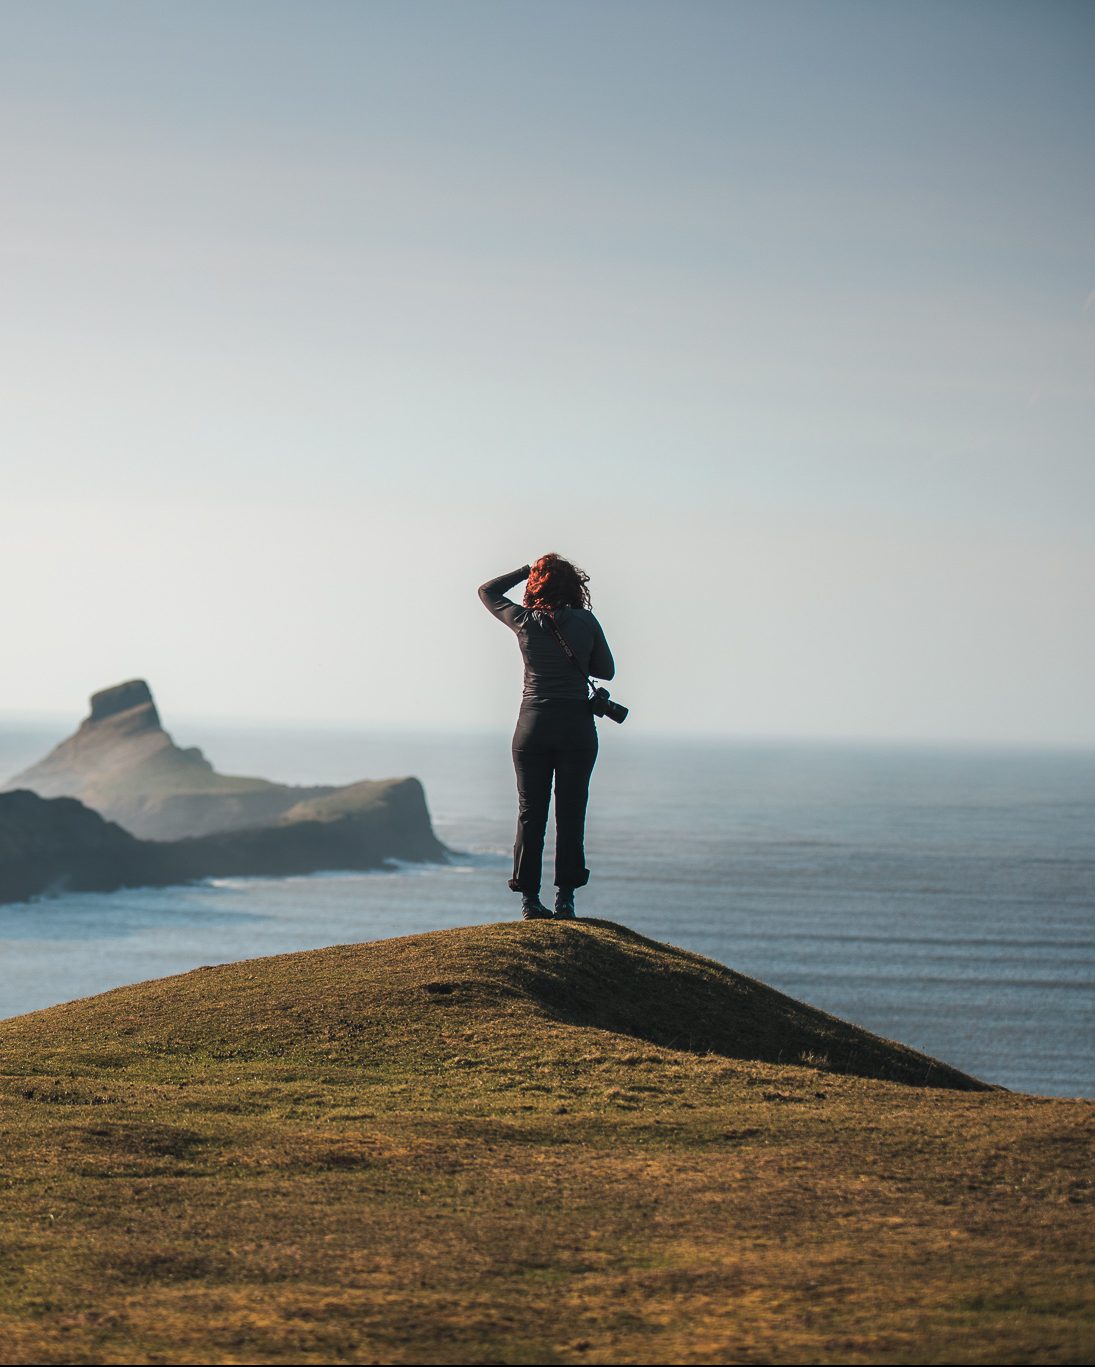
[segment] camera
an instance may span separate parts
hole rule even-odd
[[[592,711],[595,716],[604,716],[622,725],[630,710],[625,706],[611,700],[608,690],[602,687],[596,687],[593,692],[590,702]]]

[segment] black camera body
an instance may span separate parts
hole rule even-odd
[[[607,717],[617,723],[622,724],[628,714],[629,710],[626,706],[611,700],[608,690],[603,687],[595,687],[590,701],[592,713],[596,716]]]

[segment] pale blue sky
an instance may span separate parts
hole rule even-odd
[[[585,563],[638,726],[728,732],[1095,745],[1095,8],[1091,4],[762,2],[400,3],[8,3],[0,7],[0,360],[0,613],[5,659],[0,710],[79,712],[90,690],[135,673],[149,677],[168,714],[481,726],[510,720],[518,689],[516,648],[477,605],[476,583],[551,548]],[[693,677],[695,703],[680,709],[676,670]],[[467,665],[438,679],[434,653]]]

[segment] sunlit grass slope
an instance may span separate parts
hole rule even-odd
[[[1012,1096],[817,1012],[719,966],[602,923],[493,925],[234,964],[127,988],[1,1024],[0,1359],[22,1362],[491,1361],[1086,1361],[1093,1349],[1090,1262],[1092,1104]]]

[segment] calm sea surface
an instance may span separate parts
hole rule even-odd
[[[594,879],[579,897],[579,913],[609,919],[714,958],[807,1001],[1010,1088],[1050,1095],[1095,1095],[1095,755],[656,739],[602,722],[600,759],[594,777],[587,848]],[[197,965],[513,917],[519,903],[505,886],[513,834],[513,783],[507,736],[234,731],[178,725],[172,731],[179,744],[199,744],[222,772],[253,773],[294,782],[335,782],[412,773],[423,779],[439,838],[463,854],[449,865],[277,880],[228,880],[176,889],[76,895],[0,908],[0,1016],[13,1015],[129,982],[181,972]],[[30,728],[0,725],[0,774],[6,777],[38,757],[69,728]]]

